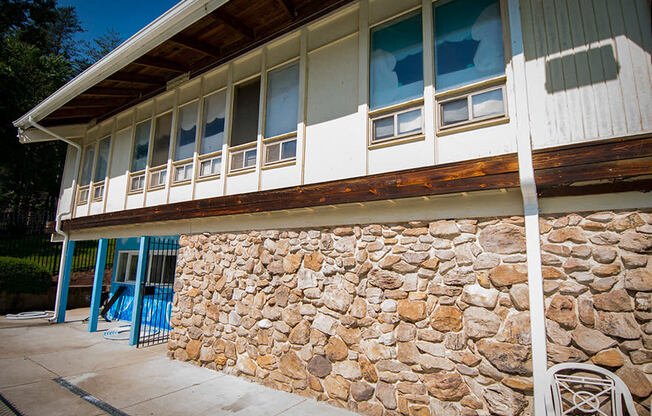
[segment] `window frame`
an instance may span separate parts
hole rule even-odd
[[[264,140],[263,145],[263,156],[264,154],[263,163],[263,167],[274,167],[280,165],[285,165],[295,163],[297,158],[296,154],[297,144],[296,144],[298,140],[297,135],[297,131],[269,138]],[[282,158],[282,147],[283,143],[292,142],[290,141],[295,141],[295,153],[293,157],[287,158]],[[276,145],[280,146],[279,147],[279,159],[274,161],[268,161],[268,149],[272,146]]]
[[[139,254],[139,250],[120,250],[118,253],[118,257],[116,267],[116,274],[114,282],[120,284],[135,284],[137,277],[138,276],[134,276],[134,280],[128,279],[128,276],[132,260],[135,258],[136,263],[138,260]],[[127,259],[125,267],[125,271],[122,280],[120,280],[118,274],[120,271],[119,263],[120,261],[120,256],[124,254],[127,256]]]
[[[189,183],[192,181],[194,174],[194,157],[189,159],[181,160],[173,163],[172,168],[173,176],[171,179],[173,185],[181,185]],[[177,174],[178,170],[183,169],[187,170],[189,166],[191,172],[189,177],[183,179],[177,180]]]
[[[165,258],[170,257],[175,257],[175,267],[178,256],[177,254],[170,254],[169,250],[162,250],[150,250],[148,253],[148,260],[146,276],[145,283],[152,286],[168,285],[174,282],[176,269],[172,271],[172,282],[166,282],[160,281],[156,282],[152,282],[152,272],[153,260],[154,256],[163,256],[165,262]],[[163,266],[166,264],[164,262]],[[161,278],[164,276],[160,276]]]
[[[129,167],[129,171],[127,189],[127,195],[131,195],[143,193],[146,187],[146,178],[149,167],[149,162],[151,155],[151,149],[154,117],[148,117],[139,121],[134,121],[133,126],[130,158]],[[147,155],[145,159],[145,165],[143,169],[136,171],[132,171],[133,161],[136,142],[136,133],[139,124],[149,122],[149,132],[147,140]],[[142,185],[134,189],[133,184],[134,180],[140,180]]]
[[[89,185],[79,186],[78,185],[77,196],[76,206],[81,206],[85,205],[89,202],[90,192],[90,183]]]
[[[245,144],[229,148],[228,157],[228,170],[229,174],[238,174],[251,172],[256,170],[257,163],[258,159],[257,145],[257,141]],[[256,158],[254,161],[253,165],[248,166],[245,164],[246,160],[246,153],[250,152],[252,151],[256,152]],[[239,154],[243,154],[243,162],[242,167],[234,168],[233,165],[233,158]]]
[[[435,116],[436,132],[438,136],[506,123],[510,121],[507,95],[506,74],[495,78],[464,86],[453,90],[445,91],[435,95]],[[502,94],[503,110],[502,114],[497,114],[481,117],[473,117],[472,98],[477,95],[501,89]],[[444,125],[443,116],[443,105],[457,100],[467,99],[467,109],[468,119],[458,122],[452,124]]]
[[[155,168],[150,168],[147,175],[147,190],[154,190],[161,189],[165,187],[169,179],[168,174],[167,164],[165,165],[161,165]],[[158,178],[156,183],[154,180],[156,176]],[[161,176],[165,177],[161,181]]]
[[[196,180],[199,181],[219,178],[221,174],[221,164],[223,163],[222,150],[206,154],[201,156],[198,160],[196,175]],[[215,159],[220,159],[220,170],[215,173],[211,173],[207,175],[202,175],[202,164],[207,163],[212,163]]]
[[[370,149],[385,146],[391,144],[397,144],[417,140],[424,139],[426,134],[425,115],[425,105],[423,97],[403,103],[369,112],[368,121],[368,140],[367,144]],[[411,132],[398,135],[397,120],[398,115],[416,110],[421,109],[421,130],[417,132]],[[387,117],[394,117],[394,136],[374,140],[374,122]]]

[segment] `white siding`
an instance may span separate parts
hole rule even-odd
[[[109,178],[107,191],[106,212],[122,210],[124,208],[128,173],[130,165],[130,159],[132,143],[132,129],[128,128],[117,133],[113,139],[113,153],[109,167]]]
[[[527,89],[530,104],[533,141],[535,148],[648,132],[652,129],[652,86],[650,81],[652,73],[651,57],[650,0],[521,0],[521,13],[526,64]]]

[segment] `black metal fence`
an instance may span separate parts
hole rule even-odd
[[[26,259],[41,265],[53,275],[58,274],[62,243],[55,243],[50,241],[50,234],[46,232],[46,226],[49,218],[54,218],[54,213],[45,212],[24,215],[15,213],[0,213],[0,256],[6,256]],[[75,245],[72,268],[72,272],[84,272],[94,270],[97,252],[97,241],[79,241]],[[109,269],[113,267],[116,240],[110,240],[108,246],[106,268]]]
[[[172,304],[173,288],[179,244],[175,239],[161,238],[151,238],[149,244],[146,278],[143,279],[142,287],[143,299],[138,341],[136,346],[141,347],[164,343],[169,339],[170,325],[170,317]]]

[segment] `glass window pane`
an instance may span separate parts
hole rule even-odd
[[[503,94],[502,89],[495,90],[477,94],[472,96],[472,110],[474,118],[488,117],[488,116],[504,114]]]
[[[280,144],[275,144],[267,146],[267,148],[266,161],[269,163],[274,162],[279,160],[280,156]]]
[[[371,109],[376,109],[423,96],[423,62],[421,13],[404,17],[387,25],[382,25],[371,30],[370,79],[370,101]]]
[[[130,281],[134,282],[136,279],[137,269],[138,259],[138,255],[136,254],[130,254],[129,268],[128,273],[126,277],[126,281]]]
[[[209,160],[207,161],[205,161],[201,162],[200,169],[200,176],[206,176],[211,174],[211,161]]]
[[[393,115],[389,117],[382,118],[380,119],[374,120],[373,125],[373,136],[376,140],[395,136],[394,135],[394,120]]]
[[[198,103],[196,102],[180,108],[178,114],[179,118],[177,130],[177,134],[175,150],[175,161],[190,158],[192,157],[194,153],[196,133],[196,127]]]
[[[254,166],[256,162],[256,150],[250,150],[245,152],[245,167],[247,167]]]
[[[291,132],[296,131],[297,127],[298,97],[299,71],[299,65],[296,63],[289,66],[285,67],[269,72],[268,77],[268,86],[266,108],[265,137],[271,137]]]
[[[95,149],[94,145],[86,147],[84,151],[84,160],[81,179],[80,184],[81,186],[85,186],[89,184],[91,180],[92,171],[94,158],[94,153]]]
[[[504,59],[502,29],[499,4],[499,0],[457,0],[434,8],[435,18],[435,34],[436,90],[451,88],[504,74],[505,66]]]
[[[127,268],[127,265],[128,253],[121,252],[118,257],[118,266],[116,276],[116,281],[119,282],[124,282],[125,280],[125,276]]]
[[[151,120],[146,121],[138,124],[135,130],[135,137],[131,170],[132,172],[136,172],[145,169],[148,157],[149,139],[150,134]]]
[[[398,135],[420,132],[422,125],[422,120],[421,109],[415,110],[403,113],[397,115],[397,123]]]
[[[231,166],[231,170],[243,168],[244,154],[245,153],[241,152],[240,153],[236,153],[232,155]]]
[[[224,140],[225,108],[226,92],[224,91],[206,97],[204,102],[203,127],[203,134],[200,146],[200,154],[205,154],[221,150]]]
[[[172,122],[172,112],[160,116],[156,119],[154,140],[153,145],[152,161],[151,166],[155,167],[163,165],[167,163],[169,150],[171,126]]]
[[[445,103],[441,105],[442,110],[442,114],[443,124],[446,125],[453,124],[459,122],[465,121],[469,119],[468,110],[468,102],[466,98],[457,100]]]
[[[233,125],[231,131],[231,146],[236,146],[248,143],[255,142],[257,138],[257,132],[259,107],[260,79],[236,86],[235,93]]]
[[[95,172],[93,181],[97,182],[105,180],[107,172],[109,154],[110,146],[110,138],[108,137],[100,141],[99,145],[97,162],[96,163]]]
[[[296,140],[291,140],[293,141],[289,141],[282,143],[282,147],[281,158],[284,159],[294,158],[296,155]]]

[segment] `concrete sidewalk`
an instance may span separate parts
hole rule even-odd
[[[313,400],[263,387],[240,378],[168,359],[165,345],[140,349],[128,346],[126,341],[109,341],[104,339],[100,332],[88,334],[86,323],[80,321],[88,316],[89,309],[68,310],[67,318],[70,322],[53,326],[44,320],[10,321],[0,316],[0,393],[22,413],[29,416],[52,415],[103,415],[110,414],[61,385],[67,382],[128,415],[252,415],[317,416],[324,415],[341,416],[354,414]],[[101,331],[117,323],[100,323]]]

